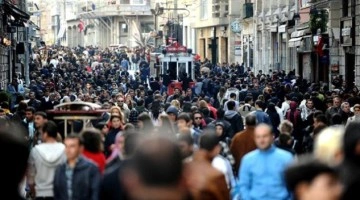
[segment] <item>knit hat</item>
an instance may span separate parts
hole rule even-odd
[[[178,110],[177,108],[173,106],[169,106],[166,111],[167,114],[170,114],[171,113],[176,115],[177,116],[179,111]]]

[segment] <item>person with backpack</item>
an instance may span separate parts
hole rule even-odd
[[[256,109],[253,105],[252,107],[253,102],[253,98],[250,96],[246,96],[244,100],[245,102],[245,104],[239,107],[238,111],[243,118],[244,120],[246,116],[250,113],[256,110]]]

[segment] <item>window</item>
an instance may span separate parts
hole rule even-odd
[[[154,23],[150,23],[152,22],[148,23],[142,22],[141,25],[141,32],[144,33],[148,33],[154,30]]]
[[[130,4],[130,0],[120,0],[120,4]]]
[[[207,19],[208,17],[208,8],[207,10],[208,4],[208,0],[201,0],[200,7],[200,19]]]
[[[310,6],[309,2],[311,1],[309,0],[300,0],[300,8],[310,7],[308,6]]]
[[[128,27],[126,23],[124,23],[120,22],[120,31],[121,35],[129,33],[128,32]]]

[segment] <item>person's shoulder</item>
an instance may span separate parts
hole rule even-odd
[[[243,160],[242,162],[251,161],[257,157],[259,153],[259,150],[258,149],[254,149],[256,150],[251,151],[248,153],[244,155]]]
[[[277,147],[276,146],[276,151],[275,149],[276,154],[282,157],[287,160],[288,159],[293,159],[293,156],[290,152]]]

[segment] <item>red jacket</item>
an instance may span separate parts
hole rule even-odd
[[[106,160],[105,155],[101,152],[97,153],[93,153],[84,149],[82,153],[83,155],[83,156],[92,161],[97,165],[101,173],[103,174],[104,170],[105,170]]]

